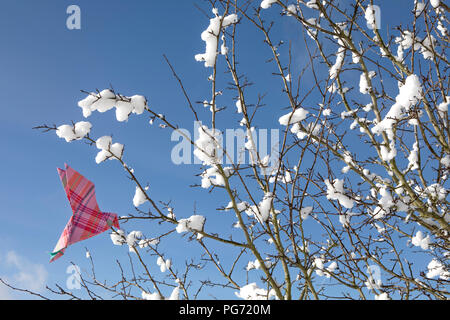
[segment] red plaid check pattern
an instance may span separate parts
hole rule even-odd
[[[57,169],[73,212],[73,214],[65,228],[55,248],[51,254],[52,258],[50,262],[53,262],[62,256],[69,245],[82,241],[109,230],[111,226],[120,228],[117,215],[113,213],[107,213],[101,212],[97,203],[94,184],[79,173],[66,164],[65,170]]]

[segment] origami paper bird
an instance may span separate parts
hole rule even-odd
[[[117,214],[101,212],[97,203],[94,184],[79,173],[66,164],[64,170],[58,168],[58,172],[72,209],[73,213],[60,238],[55,248],[51,254],[52,258],[50,262],[53,262],[62,256],[68,246],[87,239],[102,233],[108,230],[113,226],[120,229]]]

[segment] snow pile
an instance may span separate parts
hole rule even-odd
[[[216,166],[214,166],[204,171],[201,175],[202,179],[201,186],[206,189],[210,187],[211,185],[220,186],[224,186],[225,184],[225,180],[224,178]],[[233,170],[231,167],[224,167],[223,170],[226,176],[227,177],[228,177],[232,174]]]
[[[440,162],[445,168],[450,168],[450,155],[447,155],[441,159]]]
[[[308,8],[313,9],[319,9],[319,7],[318,0],[311,0],[307,2],[306,5]]]
[[[269,183],[273,183],[276,181],[280,182],[284,184],[288,184],[292,182],[292,178],[290,172],[287,170],[286,170],[284,175],[281,173],[277,174],[279,175],[274,175],[270,177],[269,182]]]
[[[243,111],[242,107],[242,103],[240,99],[238,99],[236,103],[237,111],[238,113],[242,113]]]
[[[354,200],[353,200],[344,194],[344,181],[336,178],[332,184],[328,179],[325,182],[325,183],[327,187],[327,198],[331,200],[336,200],[343,206],[348,209],[349,209],[353,208],[354,204]]]
[[[360,63],[361,59],[361,56],[359,52],[352,52],[352,61],[355,65],[356,64]]]
[[[120,230],[116,230],[116,232],[111,233],[110,237],[114,245],[120,246],[126,243],[126,236],[124,231],[119,229]]]
[[[160,271],[163,273],[170,269],[171,265],[171,260],[169,259],[165,260],[161,257],[158,257],[157,260],[157,264],[160,268]]]
[[[295,4],[291,4],[287,6],[286,15],[288,16],[292,16],[297,14],[297,8]]]
[[[299,123],[296,123],[292,126],[291,131],[292,133],[296,134],[299,139],[302,140],[304,139],[311,134],[314,136],[316,136],[319,134],[322,127],[321,124],[320,124],[312,122],[305,126],[307,131],[302,130],[300,127]]]
[[[80,140],[82,139],[89,134],[92,127],[91,123],[82,121],[83,122],[78,122],[74,125],[73,126],[69,125],[62,125],[57,128],[56,133],[58,137],[66,140],[66,142],[70,142],[74,140]]]
[[[320,276],[324,276],[326,274],[323,272],[324,268],[324,260],[325,259],[316,257],[314,260],[313,264],[316,268],[316,274]]]
[[[179,287],[175,287],[172,292],[168,299],[169,300],[179,300],[180,290],[180,288]]]
[[[121,246],[127,244],[129,247],[130,252],[135,252],[135,249],[138,245],[141,249],[147,247],[150,245],[157,245],[160,241],[157,239],[145,239],[141,231],[132,231],[127,235],[124,231],[119,229],[114,232],[110,235],[112,241],[114,245]]]
[[[432,51],[436,44],[436,40],[432,35],[428,35],[430,36],[425,37],[422,42],[420,53],[423,55],[424,59],[430,60],[433,59],[434,55],[433,51]]]
[[[404,58],[404,50],[409,49],[413,43],[413,39],[412,35],[410,31],[407,30],[402,32],[402,36],[400,37],[396,37],[395,41],[398,45],[397,51],[397,55],[396,59],[401,62]],[[415,49],[416,51],[419,47],[418,41],[415,41],[414,51]]]
[[[330,274],[334,272],[337,268],[337,263],[335,262],[331,262],[327,268],[326,269],[327,272],[326,277],[329,278],[332,276]]]
[[[375,76],[375,72],[374,71],[370,71],[367,78],[365,73],[362,73],[360,76],[360,81],[359,85],[360,91],[362,94],[369,94],[372,88],[371,87],[369,84],[368,77],[369,79],[373,78]]]
[[[267,290],[260,288],[255,284],[257,283],[251,283],[241,288],[239,292],[235,292],[235,295],[239,298],[246,300],[266,300],[271,298],[272,297],[276,296],[275,292],[273,289],[268,292]]]
[[[142,292],[142,299],[145,300],[162,300],[162,298],[159,293],[155,292],[156,293],[152,293]]]
[[[116,95],[112,90],[106,89],[97,94],[93,93],[89,94],[84,100],[79,101],[78,106],[83,109],[83,114],[85,117],[89,117],[93,111],[97,111],[103,113],[111,109],[115,106],[116,102]]]
[[[198,159],[202,161],[203,165],[207,165],[212,166],[205,170],[201,175],[202,179],[201,186],[206,189],[212,185],[225,186],[225,178],[231,176],[233,169],[229,167],[223,168],[223,175],[216,165],[221,163],[223,158],[222,133],[216,129],[208,129],[205,125],[198,128],[199,137],[195,142],[195,147],[194,154]]]
[[[116,117],[119,122],[127,121],[131,113],[139,115],[143,113],[147,105],[147,101],[145,97],[138,95],[128,97],[116,94],[110,89],[106,89],[98,93],[91,93],[84,99],[78,102],[78,106],[82,108],[84,117],[90,117],[93,111],[97,111],[103,113],[116,107]]]
[[[261,268],[261,264],[260,264],[259,260],[256,259],[255,261],[249,261],[247,266],[246,269],[248,271],[255,269],[259,269]],[[266,268],[270,268],[272,265],[272,263],[268,257],[264,262],[264,264]]]
[[[138,207],[148,201],[146,196],[144,192],[138,187],[136,187],[135,195],[134,196],[133,201],[133,205],[136,207]]]
[[[246,211],[246,213],[250,216],[254,216],[260,223],[264,223],[265,222],[269,219],[270,215],[270,211],[274,197],[275,196],[271,193],[267,192],[264,196],[262,201],[256,206],[254,205],[249,207]]]
[[[412,237],[411,243],[415,246],[420,247],[424,250],[428,250],[429,246],[431,240],[429,235],[426,236],[428,237],[424,237],[422,232],[420,231],[419,230],[413,238]]]
[[[205,67],[214,67],[216,62],[217,53],[218,45],[218,38],[221,28],[225,28],[232,24],[238,23],[238,18],[236,14],[231,14],[227,16],[223,17],[217,15],[217,10],[213,10],[217,17],[210,19],[210,24],[206,30],[201,34],[201,38],[206,44],[206,48],[205,53],[196,55],[195,58],[198,61],[205,61]]]
[[[365,73],[362,73],[360,76],[360,81],[359,85],[360,91],[362,94],[367,94],[369,93],[371,89],[368,83]]]
[[[279,118],[279,121],[280,125],[288,126],[288,125],[292,124],[297,123],[304,120],[309,112],[302,108],[298,108],[293,112],[287,114]]]
[[[383,144],[380,148],[380,151],[381,159],[384,161],[388,162],[392,160],[396,157],[397,153],[397,151],[395,145],[395,141],[391,141],[389,145],[389,147],[387,147],[384,145]]]
[[[406,31],[402,31],[402,33],[401,37],[396,37],[395,41],[398,43],[401,48],[405,50],[410,48],[414,45],[414,51],[418,50],[420,47],[420,39],[416,37],[414,37],[413,33],[408,30],[404,30]]]
[[[237,203],[236,206],[239,212],[241,212],[245,210],[249,207],[249,205],[248,203],[244,201],[244,202]],[[225,206],[225,211],[229,211],[229,210],[233,209],[233,203],[230,201],[226,207]]]
[[[220,163],[221,159],[220,155],[221,143],[221,137],[222,135],[220,131],[216,129],[208,129],[207,126],[202,126],[198,128],[199,138],[195,142],[195,146],[194,155],[205,165],[209,165],[211,166]]]
[[[419,143],[415,142],[412,149],[410,154],[408,157],[409,165],[408,163],[408,168],[411,170],[415,170],[419,169],[419,166],[418,162],[419,158],[419,149],[418,144]]]
[[[179,300],[180,290],[179,286],[175,287],[169,297],[167,298],[162,297],[158,292],[153,293],[149,293],[144,291],[142,293],[142,299],[145,300]]]
[[[416,104],[422,97],[422,87],[418,75],[412,74],[405,79],[405,84],[399,87],[399,93],[396,99],[396,104],[399,104],[404,110],[409,111],[412,105]]]
[[[169,219],[175,219],[176,217],[175,213],[173,212],[173,208],[167,208],[168,213],[167,216]]]
[[[341,213],[339,216],[339,222],[340,222],[342,226],[347,227],[350,225],[350,218],[355,214],[352,212],[348,212],[346,213]]]
[[[444,118],[445,117],[445,113],[448,112],[448,106],[450,103],[450,96],[446,96],[445,101],[439,104],[437,108],[438,108],[438,113],[439,111],[440,116]]]
[[[115,159],[120,159],[122,158],[124,146],[120,143],[116,143],[112,144],[112,138],[109,136],[103,136],[96,141],[96,147],[100,150],[101,150],[97,155],[95,160],[96,160],[97,165],[104,161],[108,159],[112,160]]]
[[[443,19],[443,17],[441,17],[438,21],[438,23],[437,28],[443,37],[447,37],[448,35],[448,30],[444,25],[442,21]]]
[[[395,204],[393,200],[392,196],[386,187],[381,187],[380,190],[381,199],[379,199],[378,204],[373,213],[373,218],[376,219],[381,219],[385,217],[390,211],[390,210]]]
[[[143,239],[138,242],[139,247],[142,249],[146,248],[150,246],[155,246],[159,244],[159,239]]]
[[[306,23],[303,23],[307,30],[307,34],[309,35],[311,39],[315,40],[317,37],[318,32],[317,28],[313,28],[315,27],[319,27],[320,29],[320,24],[318,23],[316,18],[310,18],[306,20]],[[310,25],[312,26],[309,26]]]
[[[426,277],[431,279],[437,277],[444,280],[449,280],[450,278],[450,273],[441,262],[435,259],[431,259],[433,260],[427,265],[428,271]]]
[[[227,55],[229,50],[227,46],[226,47],[225,39],[225,35],[222,35],[222,40],[223,42],[221,46],[221,50],[220,51],[221,55]]]
[[[135,247],[137,246],[139,239],[140,241],[143,237],[143,235],[141,231],[131,231],[126,237],[126,243],[128,244],[130,253],[131,252],[135,252]]]
[[[365,17],[367,24],[370,29],[375,30],[377,27],[376,15],[374,14],[376,13],[375,9],[373,5],[369,4],[366,9],[365,12]]]
[[[245,149],[249,151],[250,163],[253,164],[259,163],[258,162],[257,139],[257,135],[256,131],[254,127],[250,127],[252,128],[247,128],[246,135],[246,141],[245,146],[244,144]],[[263,168],[264,173],[265,175],[265,168]]]
[[[444,187],[439,184],[431,184],[431,185],[425,188],[422,193],[419,189],[418,193],[422,195],[420,196],[428,195],[428,198],[440,200],[438,201],[444,201],[446,197],[447,193],[447,191]]]
[[[396,121],[401,119],[409,111],[411,107],[422,99],[422,87],[420,82],[418,76],[413,74],[407,77],[404,85],[400,86],[399,93],[396,98],[396,103],[391,108],[383,120],[375,125],[371,130],[375,134],[379,135],[383,132],[386,132],[391,142],[389,146],[390,151],[385,145],[381,147],[382,160],[387,161],[392,160],[396,155],[393,128]],[[375,119],[374,123],[376,123]]]
[[[342,42],[339,38],[338,42],[340,43],[340,47],[339,48],[336,55],[336,59],[335,64],[331,67],[329,71],[330,79],[332,79],[336,78],[339,72],[343,66],[345,57],[345,48],[342,44]]]
[[[387,293],[383,292],[383,293],[378,294],[380,295],[375,295],[375,300],[390,300],[389,295]]]
[[[436,8],[440,6],[440,0],[430,0],[430,4],[434,7],[432,8]]]
[[[377,279],[375,280],[372,275],[369,275],[368,279],[369,280],[365,281],[366,288],[369,290],[380,290],[382,285],[382,283],[381,279]]]
[[[261,8],[263,9],[267,9],[271,7],[272,5],[273,4],[277,2],[277,0],[263,0],[260,5]]]
[[[414,2],[415,11],[415,15],[416,17],[420,16],[423,11],[425,8],[425,3],[421,2],[419,2],[416,0]]]
[[[338,268],[336,267],[338,267],[336,262],[331,262],[325,269],[324,264],[325,260],[322,258],[315,257],[313,264],[316,268],[316,274],[320,276],[325,276],[328,278],[330,278],[332,273]]]
[[[187,232],[190,230],[202,232],[203,230],[204,225],[206,218],[200,215],[194,215],[187,219],[182,219],[178,221],[178,226],[177,224],[176,231],[179,233]]]

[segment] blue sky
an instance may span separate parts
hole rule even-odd
[[[91,90],[107,88],[111,84],[124,94],[142,94],[147,96],[152,104],[161,105],[160,109],[175,109],[170,105],[182,103],[162,57],[163,52],[183,67],[183,72],[200,74],[203,70],[193,59],[193,54],[202,47],[201,41],[195,41],[205,24],[202,14],[189,2],[121,1],[77,1],[82,11],[82,29],[69,31],[66,27],[66,8],[72,1],[6,1],[0,14],[1,37],[6,43],[0,54],[2,111],[0,131],[3,148],[0,175],[0,219],[2,227],[0,234],[0,273],[13,277],[15,266],[7,263],[6,254],[12,251],[34,263],[44,265],[48,273],[49,284],[66,280],[65,272],[70,261],[77,261],[84,256],[84,245],[91,247],[94,256],[104,248],[111,248],[111,242],[105,234],[68,250],[64,260],[48,265],[49,254],[71,214],[55,169],[67,162],[97,184],[97,196],[102,209],[125,215],[132,210],[133,188],[116,162],[98,166],[94,163],[95,151],[81,143],[65,144],[53,134],[44,135],[30,128],[44,123],[60,124],[83,119],[76,102],[83,97],[79,89]],[[167,201],[174,196],[166,193],[171,177],[180,173],[168,168],[170,157],[168,142],[170,138],[169,132],[150,128],[146,119],[130,119],[128,125],[118,125],[110,112],[104,121],[94,115],[92,119],[98,136],[112,133],[125,144],[131,141],[129,156],[134,158],[133,165],[142,177],[161,182],[155,192],[155,197],[164,196]],[[183,13],[194,18],[181,27],[169,16]],[[189,178],[180,176],[177,182],[187,182]],[[181,37],[181,31],[192,36]],[[135,147],[141,143],[141,152]],[[189,197],[190,188],[184,192]]]
[[[87,268],[84,247],[88,247],[107,279],[115,258],[112,253],[126,259],[126,249],[113,247],[107,233],[69,248],[65,256],[53,264],[48,265],[49,253],[53,248],[71,213],[55,169],[67,163],[96,183],[98,201],[102,210],[125,215],[133,211],[132,200],[134,187],[116,162],[95,165],[96,150],[82,143],[65,143],[52,133],[45,135],[31,128],[43,124],[55,125],[84,120],[76,102],[84,98],[80,90],[104,89],[111,85],[119,92],[126,95],[142,94],[148,98],[151,106],[188,129],[192,130],[192,118],[183,97],[162,56],[167,55],[182,78],[193,101],[202,101],[211,95],[206,79],[210,72],[194,59],[195,54],[203,52],[204,46],[199,34],[207,27],[208,19],[193,4],[198,4],[210,15],[209,6],[202,1],[137,1],[99,0],[93,1],[13,0],[3,1],[0,13],[0,36],[2,43],[0,54],[0,143],[2,147],[0,174],[0,275],[12,280],[17,278],[18,272],[32,273],[37,268],[50,285],[67,281],[66,269],[72,261]],[[205,214],[226,203],[203,190],[189,188],[190,184],[200,182],[193,175],[199,173],[199,166],[174,166],[170,159],[170,150],[174,144],[170,141],[170,131],[148,126],[148,118],[132,116],[127,124],[116,123],[113,111],[105,114],[95,114],[88,120],[95,126],[92,132],[95,137],[113,134],[113,139],[126,145],[125,157],[141,179],[150,185],[151,195],[157,200],[172,201],[177,213],[182,217],[190,214],[195,206],[199,213]],[[248,38],[246,32],[242,32],[241,62],[265,62],[268,52],[259,50],[262,39]],[[301,33],[287,20],[278,27],[293,43],[300,64],[305,53]],[[66,25],[66,7],[75,3],[81,7],[82,30],[67,30]],[[260,92],[270,92],[272,83],[269,74],[257,69],[249,69],[245,72],[253,82],[263,78],[269,80],[258,83]],[[407,1],[385,1],[382,20],[391,22],[396,9]],[[263,112],[259,124],[271,128],[278,117]],[[18,297],[17,293],[0,291],[0,297]],[[224,222],[210,219],[211,227],[217,227]],[[275,101],[279,93],[273,93],[268,102]],[[207,116],[207,110],[200,110],[200,116]],[[207,199],[211,201],[195,202],[191,199]],[[238,124],[239,117],[229,118]],[[142,228],[148,235],[152,231]],[[383,24],[386,31],[389,25]]]

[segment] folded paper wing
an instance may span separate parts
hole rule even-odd
[[[65,228],[55,248],[51,254],[52,258],[50,262],[53,262],[62,256],[69,245],[85,240],[108,230],[113,226],[119,229],[120,228],[117,215],[113,213],[107,213],[101,212],[97,203],[94,184],[66,164],[64,170],[58,168],[58,172],[73,212],[73,214]]]

